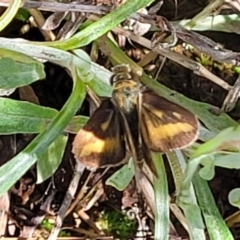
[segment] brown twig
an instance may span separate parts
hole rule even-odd
[[[239,75],[236,81],[233,86],[228,93],[223,103],[221,110],[225,112],[230,112],[235,106],[238,100],[240,93],[240,75]]]
[[[56,11],[63,12],[67,11],[78,12],[82,12],[100,14],[104,14],[110,11],[111,9],[110,7],[104,6],[98,6],[82,4],[78,4],[77,2],[69,3],[70,4],[62,3],[61,3],[57,1],[41,1],[27,0],[23,0],[21,6],[23,8],[33,8],[41,10],[54,12]],[[1,0],[0,2],[0,6],[9,6],[10,2],[10,0]]]
[[[78,162],[76,162],[75,169],[75,173],[72,179],[66,194],[62,204],[59,210],[59,212],[56,219],[55,225],[50,234],[48,238],[48,240],[55,240],[59,234],[61,227],[63,223],[64,218],[69,207],[75,195],[78,185],[79,181],[83,171],[84,171],[85,167],[84,167]]]

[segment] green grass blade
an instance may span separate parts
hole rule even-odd
[[[176,194],[178,194],[180,191],[181,183],[183,179],[183,173],[179,160],[178,156],[175,151],[173,151],[168,153],[167,152],[167,156],[166,154],[170,166],[174,181]]]
[[[39,133],[43,131],[46,127],[58,113],[58,111],[54,109],[37,105],[35,104],[24,101],[19,101],[6,98],[0,98],[0,132],[1,135],[6,135],[20,133]],[[87,121],[89,117],[81,116],[75,116],[70,122],[64,131],[76,134],[79,130]]]
[[[233,33],[240,34],[240,15],[238,14],[231,14],[223,15],[219,14],[214,16],[209,16],[199,22],[197,22],[195,26],[191,28],[191,30],[196,31],[215,31],[220,32]],[[178,25],[183,26],[187,24],[190,20],[191,19],[186,19],[182,20],[173,22],[174,25]]]
[[[35,43],[38,44],[45,45],[54,47],[59,48],[64,50],[75,49],[87,45],[100,37],[125,20],[140,9],[149,5],[154,1],[152,0],[128,0],[123,4],[112,11],[111,12],[89,26],[82,30],[71,38],[67,40],[57,41],[51,42],[47,42]]]
[[[207,227],[209,236],[211,240],[232,240],[234,239],[230,231],[220,214],[214,200],[208,185],[206,181],[201,178],[198,174],[195,174],[195,175],[193,179],[194,188],[197,196],[198,202],[202,211],[203,216]]]
[[[234,145],[238,146],[238,144],[240,140],[240,125],[239,125],[235,127],[230,127],[225,129],[218,134],[210,140],[200,146],[193,152],[191,157],[193,158],[198,157],[202,155],[213,153],[213,152],[221,149],[225,149],[227,148],[231,149],[231,146],[234,150]]]
[[[177,203],[182,209],[186,218],[188,226],[188,230],[190,238],[190,239],[199,240],[203,240],[205,239],[204,226],[203,221],[201,215],[200,209],[197,204],[197,199],[190,180],[189,179],[188,185],[184,188],[182,187],[186,185],[181,185],[180,191],[178,192],[177,193]],[[170,158],[173,155],[175,159],[177,156],[179,164],[181,166],[181,170],[185,173],[187,171],[185,171],[187,166],[185,157],[180,150],[176,150],[175,154],[170,154]]]
[[[58,168],[62,160],[63,154],[64,154],[68,139],[68,136],[61,134],[60,134],[41,155],[38,160],[37,163],[37,182],[35,183],[39,184],[43,182],[47,179],[53,175]]]
[[[163,240],[168,240],[169,238],[169,222],[170,224],[169,215],[169,205],[168,190],[167,177],[166,175],[164,163],[162,157],[159,153],[152,153],[152,158],[157,170],[158,178],[154,177],[154,181],[155,203],[156,204],[155,219],[155,228],[154,239]]]
[[[15,61],[12,58],[4,57],[0,59],[0,87],[6,89],[15,88],[28,85],[38,80],[46,78],[45,77],[44,66],[41,62],[36,61],[32,63],[27,63]]]
[[[24,101],[19,101],[6,98],[0,98],[0,120],[1,118],[0,125],[0,135],[6,134],[25,133],[37,133],[44,130],[49,122],[57,115],[58,111],[54,109],[49,108],[40,106],[35,104]]]
[[[20,7],[22,2],[21,0],[12,0],[9,5],[8,7],[3,13],[0,18],[0,31],[1,33],[3,29],[8,26],[11,21],[12,21]]]

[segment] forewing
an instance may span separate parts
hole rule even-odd
[[[121,121],[121,116],[114,105],[110,100],[104,100],[101,104],[95,111],[92,115],[89,120],[83,128],[79,131],[74,140],[73,145],[73,152],[77,160],[83,163],[88,169],[94,170],[100,167],[103,167],[111,165],[119,165],[124,158],[126,153],[125,146],[124,138],[124,134]]]
[[[175,149],[180,149],[185,147],[189,145],[195,141],[198,137],[199,126],[196,116],[189,111],[182,107],[176,104],[171,102],[164,98],[149,90],[142,93],[142,126],[141,130],[146,143],[149,148],[154,151],[164,152]]]

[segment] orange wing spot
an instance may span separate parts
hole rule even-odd
[[[191,125],[187,123],[168,123],[170,124],[165,124],[161,126],[155,127],[150,127],[148,128],[154,130],[151,132],[149,132],[150,138],[152,142],[157,141],[159,141],[159,139],[167,139],[172,138],[178,134],[190,132],[194,130],[194,127]]]
[[[79,158],[91,155],[93,153],[99,153],[103,152],[106,142],[105,141],[100,139],[96,139],[94,142],[85,144],[82,149],[80,153]]]
[[[101,139],[95,136],[94,133],[90,132],[85,132],[84,137],[84,142],[88,142],[78,149],[78,147],[76,142],[74,142],[76,152],[77,150],[78,152],[77,154],[75,151],[75,153],[78,157],[79,158],[88,156],[92,154],[100,154],[108,152],[113,152],[115,148],[116,142],[116,138],[113,138]]]

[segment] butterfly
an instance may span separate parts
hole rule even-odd
[[[113,73],[111,80],[113,87],[112,97],[102,101],[100,105],[93,113],[83,128],[79,130],[73,142],[73,147],[72,151],[76,159],[80,161],[85,167],[93,171],[99,168],[109,166],[116,166],[126,161],[131,154],[135,155],[136,160],[140,162],[144,160],[151,166],[151,158],[150,151],[165,153],[172,150],[185,148],[197,140],[199,131],[199,124],[195,115],[186,109],[160,96],[140,83],[137,76],[133,74],[128,64],[121,64],[113,68]]]

